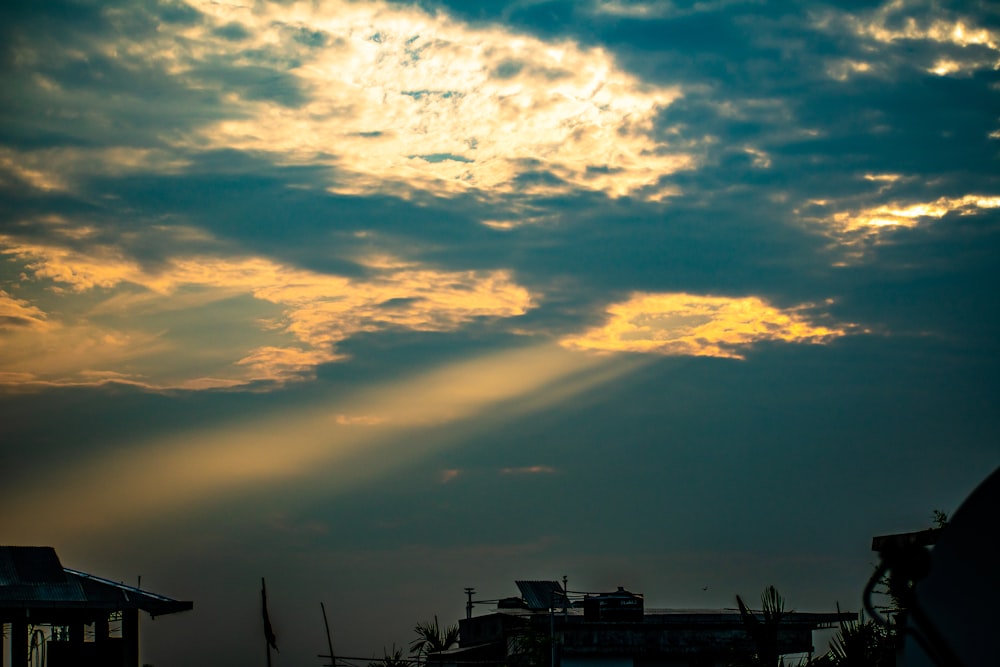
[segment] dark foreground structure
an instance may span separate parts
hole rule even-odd
[[[193,602],[176,600],[144,590],[63,567],[52,547],[0,546],[0,625],[10,624],[9,666],[27,667],[30,653],[44,651],[48,667],[139,667],[139,612],[144,611],[154,617],[193,609]],[[9,649],[0,636],[0,660]],[[121,627],[116,637],[111,632],[111,623]],[[92,641],[87,640],[88,626],[92,626]]]
[[[756,648],[738,609],[700,610],[645,609],[642,595],[619,588],[616,592],[582,595],[582,599],[570,599],[557,581],[518,581],[522,596],[500,600],[492,613],[475,616],[460,620],[459,648],[429,655],[428,664],[437,667],[536,665],[564,667],[709,667],[724,665],[753,654]],[[780,654],[813,653],[812,633],[815,629],[836,627],[840,621],[856,620],[857,614],[849,612],[823,613],[789,612],[781,621],[777,635]]]

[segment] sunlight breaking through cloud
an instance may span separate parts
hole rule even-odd
[[[196,62],[219,57],[246,67],[287,63],[280,71],[292,77],[305,99],[295,105],[281,99],[255,99],[232,91],[227,99],[237,113],[201,129],[187,141],[190,149],[206,146],[265,152],[288,164],[326,164],[337,169],[332,190],[344,193],[368,193],[402,185],[444,193],[472,190],[548,194],[583,188],[618,196],[629,194],[655,199],[674,193],[659,186],[660,177],[695,166],[693,156],[652,139],[653,123],[660,111],[681,95],[677,88],[650,86],[618,68],[609,52],[568,41],[548,42],[501,28],[471,27],[438,14],[386,3],[306,2],[244,6],[197,0],[191,4],[215,20],[212,26],[189,27],[181,36],[186,43],[199,45],[173,57],[178,76],[197,77]],[[218,37],[217,28],[238,25],[244,38],[235,41]]]
[[[9,501],[0,506],[0,521],[11,534],[27,540],[38,534],[37,516],[49,516],[42,532],[57,528],[63,534],[98,539],[107,531],[121,531],[133,523],[204,510],[225,499],[279,485],[313,486],[325,494],[343,492],[425,453],[428,443],[415,447],[425,427],[466,422],[472,430],[490,428],[492,423],[545,409],[628,372],[634,365],[609,363],[593,356],[576,354],[550,343],[526,348],[504,350],[453,362],[424,373],[392,380],[385,384],[358,388],[350,396],[315,405],[250,417],[216,427],[134,443],[61,469],[48,469],[46,484],[23,484],[7,489]],[[370,428],[357,428],[340,420],[344,414],[368,415],[378,422]],[[552,472],[543,466],[511,470],[515,475]],[[453,480],[461,471],[444,470],[440,481]],[[33,507],[30,515],[19,511],[20,507]],[[436,447],[446,443],[438,434]]]
[[[849,328],[818,325],[809,321],[804,313],[815,306],[805,305],[787,309],[776,308],[759,297],[729,297],[672,293],[636,293],[624,302],[613,304],[607,308],[608,318],[605,323],[582,334],[563,339],[562,344],[570,348],[603,352],[631,352],[673,356],[709,356],[742,359],[746,350],[757,342],[780,341],[792,343],[826,343],[833,339],[847,335]]]
[[[922,218],[930,218],[939,219],[950,213],[961,215],[976,215],[980,209],[1000,208],[1000,197],[968,195],[958,198],[942,197],[930,202],[888,204],[857,211],[842,211],[834,214],[831,221],[833,227],[842,233],[872,228],[897,227],[912,227],[917,225]]]
[[[974,24],[974,20],[955,12],[926,11],[931,8],[895,0],[890,0],[874,10],[863,12],[826,11],[815,14],[815,24],[821,30],[838,32],[843,28],[857,37],[882,45],[902,43],[922,43],[929,46],[933,52],[923,56],[923,70],[940,76],[957,75],[970,75],[977,71],[1000,69],[1000,32]],[[859,62],[841,59],[832,63],[827,70],[832,78],[843,81],[855,74],[877,74],[888,77],[891,68],[884,62]]]
[[[913,228],[931,221],[937,221],[950,214],[964,216],[980,215],[984,210],[1000,208],[1000,196],[968,194],[961,197],[940,197],[931,201],[913,201],[897,200],[882,205],[828,212],[837,203],[826,200],[811,200],[804,214],[802,210],[795,211],[816,226],[846,252],[846,259],[838,263],[862,257],[866,247],[879,243],[881,238],[895,230]],[[881,184],[878,193],[886,192],[896,183],[905,179],[897,174],[874,175],[868,174],[864,179]]]

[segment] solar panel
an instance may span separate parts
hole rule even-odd
[[[561,584],[556,581],[515,581],[529,609],[534,610],[544,610],[563,605],[566,599]]]

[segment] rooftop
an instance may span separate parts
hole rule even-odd
[[[33,609],[68,610],[79,609],[118,611],[137,608],[154,616],[186,611],[193,608],[193,602],[177,600],[135,587],[64,567],[52,547],[22,546],[0,546],[0,616],[12,610]]]

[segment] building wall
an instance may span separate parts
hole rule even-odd
[[[562,656],[560,660],[560,667],[635,667],[633,658],[630,656]]]
[[[705,657],[673,658],[643,658],[628,656],[563,656],[560,660],[559,667],[718,667],[721,663]]]

